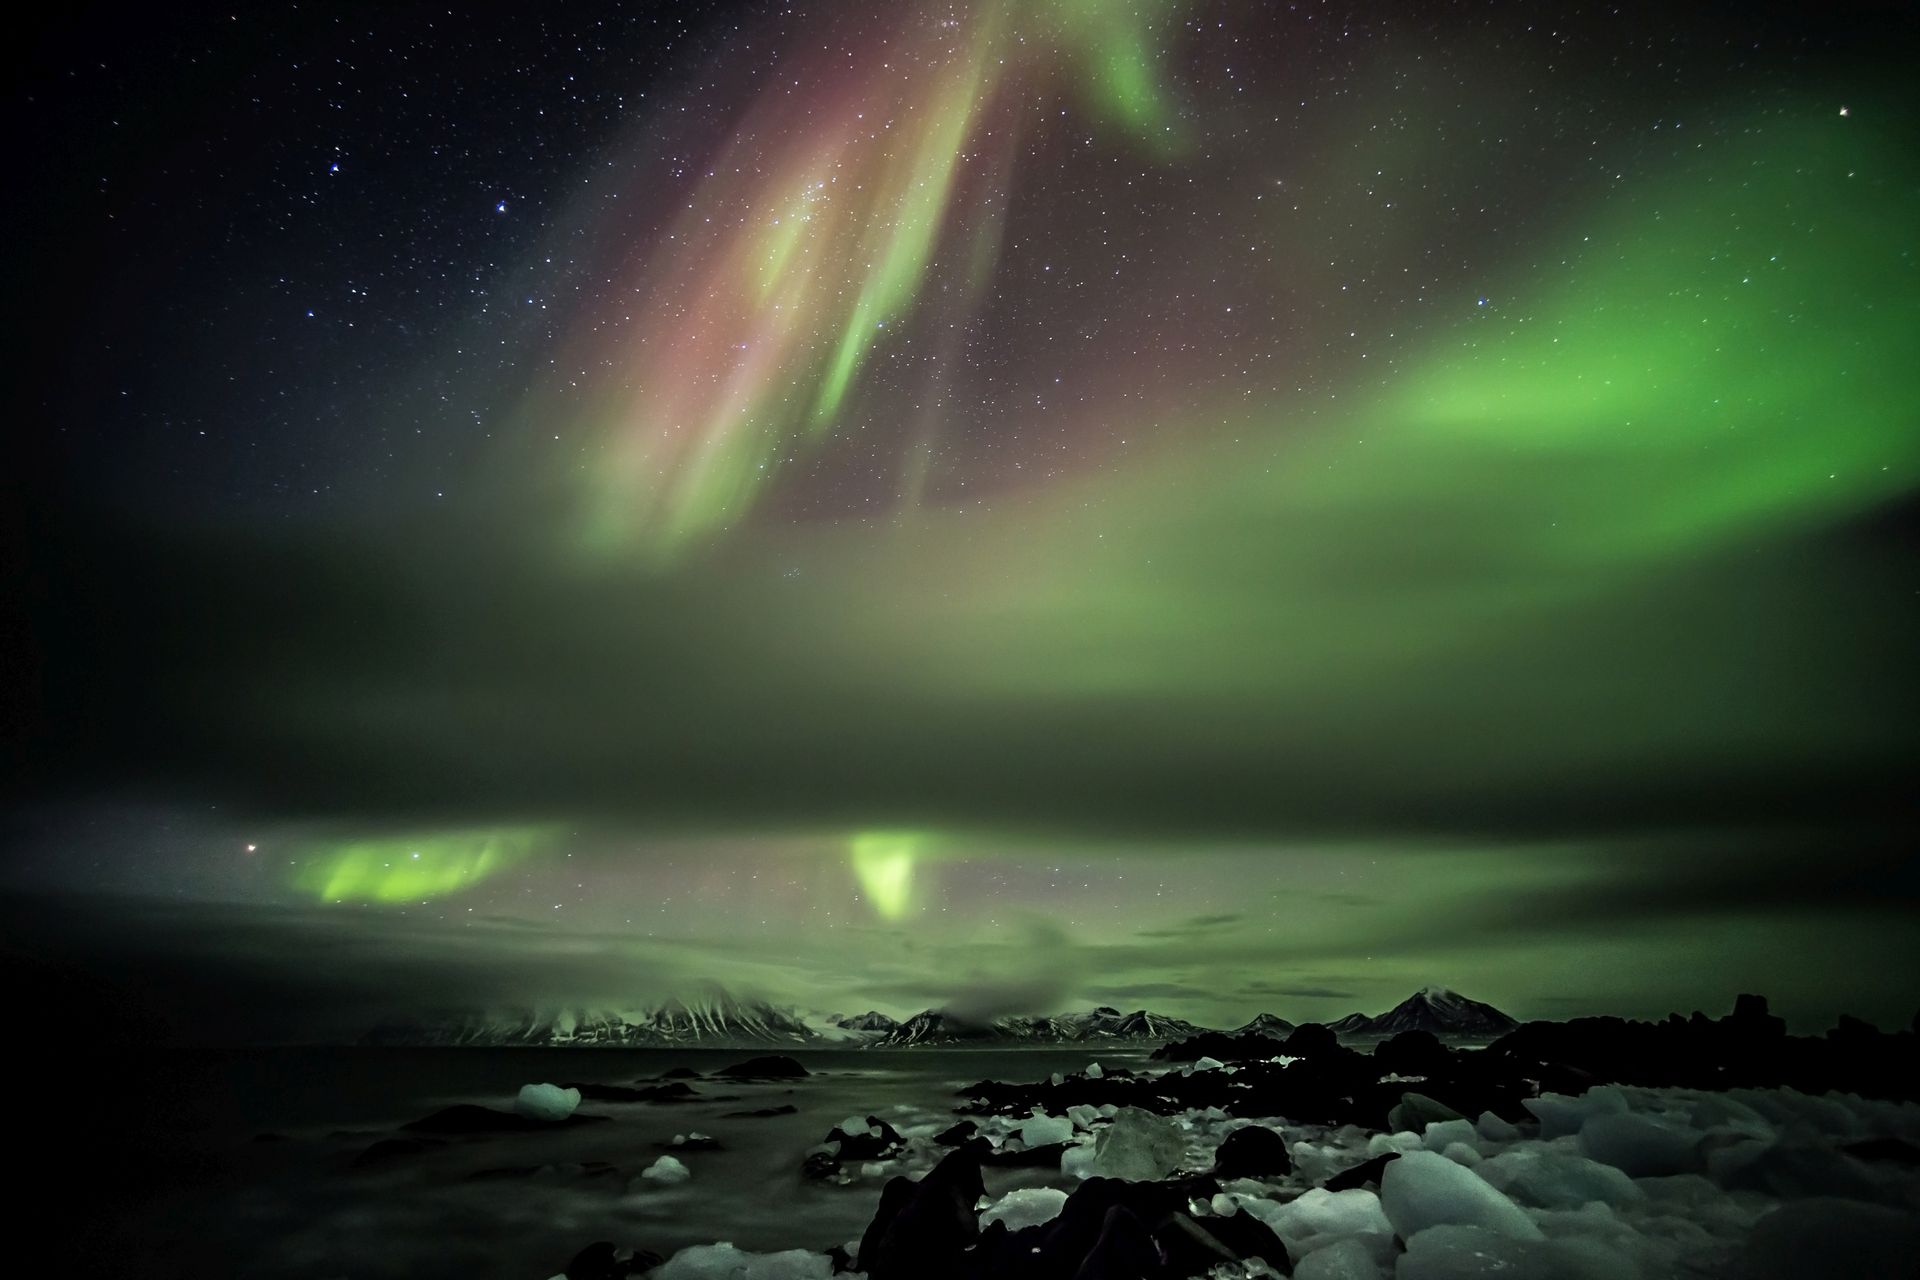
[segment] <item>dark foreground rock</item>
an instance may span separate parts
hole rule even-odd
[[[1388,1165],[1400,1156],[1400,1152],[1388,1152],[1345,1169],[1327,1178],[1322,1185],[1326,1191],[1337,1192],[1365,1187],[1378,1187]]]
[[[973,1139],[978,1131],[978,1126],[973,1120],[962,1120],[938,1134],[933,1139],[936,1144],[950,1147],[959,1146]]]
[[[1544,1092],[1580,1095],[1600,1083],[1707,1089],[1791,1087],[1814,1094],[1836,1091],[1889,1100],[1920,1100],[1920,1036],[1908,1030],[1887,1034],[1851,1018],[1826,1037],[1791,1037],[1760,997],[1742,996],[1733,1014],[1715,1021],[1698,1014],[1651,1024],[1606,1017],[1526,1024],[1481,1050],[1454,1049],[1425,1031],[1404,1032],[1382,1043],[1372,1055],[1345,1046],[1325,1027],[1304,1024],[1279,1043],[1267,1036],[1206,1033],[1164,1048],[1154,1055],[1172,1063],[1212,1058],[1228,1066],[1143,1077],[1120,1072],[1019,1084],[983,1081],[962,1090],[975,1111],[1019,1116],[1035,1106],[1055,1116],[1077,1104],[1136,1107],[1163,1115],[1212,1106],[1246,1119],[1281,1115],[1297,1123],[1417,1130],[1431,1121],[1489,1113],[1513,1123],[1530,1119],[1523,1102]]]
[[[585,1247],[567,1264],[562,1273],[569,1280],[623,1280],[629,1276],[642,1274],[659,1266],[662,1260],[659,1255],[644,1250],[622,1253],[611,1242],[599,1241]]]
[[[1230,1133],[1218,1146],[1215,1157],[1214,1176],[1227,1179],[1246,1177],[1262,1178],[1284,1176],[1292,1171],[1291,1157],[1283,1137],[1279,1132],[1261,1125],[1250,1125]]]
[[[978,1146],[970,1144],[950,1153],[918,1184],[901,1177],[888,1182],[875,1215],[862,1238],[855,1265],[872,1280],[1168,1280],[1204,1274],[1214,1266],[1260,1259],[1281,1274],[1291,1274],[1291,1261],[1282,1242],[1256,1218],[1242,1210],[1229,1217],[1195,1217],[1190,1203],[1211,1197],[1219,1186],[1209,1177],[1154,1182],[1127,1182],[1106,1178],[1090,1178],[1071,1193],[1056,1219],[1015,1232],[996,1222],[982,1232],[974,1207],[982,1195]]]
[[[1764,997],[1743,994],[1731,1015],[1714,1021],[1697,1012],[1683,1019],[1678,1013],[1656,1023],[1606,1017],[1527,1023],[1481,1052],[1516,1074],[1547,1067],[1594,1082],[1720,1090],[1742,1087],[1792,1087],[1807,1093],[1848,1092],[1869,1098],[1920,1100],[1920,1037],[1910,1030],[1886,1034],[1857,1019],[1845,1018],[1829,1036],[1789,1037],[1782,1020],[1770,1014]]]
[[[822,1141],[821,1149],[810,1153],[803,1162],[802,1173],[810,1179],[825,1180],[838,1178],[844,1164],[889,1159],[906,1151],[907,1143],[903,1136],[887,1122],[875,1116],[867,1116],[865,1125],[850,1131],[843,1124],[835,1126]]]
[[[798,1108],[790,1103],[776,1106],[750,1110],[739,1110],[722,1113],[722,1118],[766,1118],[793,1114],[797,1113]]]

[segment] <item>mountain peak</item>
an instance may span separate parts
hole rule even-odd
[[[1392,1009],[1375,1018],[1363,1019],[1364,1026],[1351,1029],[1336,1024],[1336,1029],[1348,1034],[1387,1036],[1410,1030],[1422,1030],[1441,1036],[1486,1037],[1501,1035],[1519,1025],[1516,1020],[1493,1006],[1463,996],[1445,987],[1429,984]]]

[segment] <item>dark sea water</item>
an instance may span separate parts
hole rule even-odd
[[[583,1103],[580,1111],[611,1116],[609,1122],[536,1133],[450,1138],[445,1145],[368,1171],[351,1169],[352,1158],[405,1123],[453,1102],[508,1108],[522,1083],[585,1081],[632,1084],[683,1066],[707,1073],[759,1050],[340,1049],[133,1052],[91,1065],[79,1080],[84,1123],[36,1116],[53,1155],[49,1175],[85,1188],[100,1212],[71,1244],[91,1269],[117,1263],[142,1276],[381,1277],[549,1277],[594,1239],[668,1254],[688,1244],[730,1241],[746,1249],[824,1248],[856,1239],[872,1215],[884,1175],[843,1187],[805,1181],[798,1172],[804,1152],[846,1116],[873,1114],[922,1135],[952,1123],[956,1088],[981,1078],[1030,1079],[1083,1068],[1090,1061],[1137,1067],[1144,1054],[1101,1050],[819,1051],[793,1053],[812,1073],[807,1079],[744,1083],[705,1079],[692,1082],[701,1099],[675,1105]],[[681,1154],[694,1177],[674,1188],[635,1179],[679,1132],[719,1138],[724,1150]],[[1008,1170],[991,1176],[989,1191],[1061,1181],[1056,1171]],[[726,1119],[724,1112],[795,1105],[794,1115]],[[598,1161],[614,1166],[612,1173],[589,1177],[571,1166]]]

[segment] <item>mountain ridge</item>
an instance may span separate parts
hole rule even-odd
[[[455,1010],[378,1024],[361,1037],[360,1044],[383,1046],[718,1048],[783,1046],[796,1048],[1110,1044],[1157,1044],[1178,1041],[1213,1029],[1145,1009],[1124,1012],[1109,1005],[1049,1015],[1007,1015],[983,1020],[965,1018],[944,1009],[927,1009],[900,1021],[874,1010],[852,1015],[811,1013],[714,989],[691,997],[675,997],[637,1009],[590,1008]],[[1376,1017],[1356,1012],[1324,1025],[1344,1039],[1377,1039],[1413,1029],[1456,1038],[1492,1038],[1520,1025],[1497,1008],[1430,985]],[[1296,1023],[1263,1011],[1229,1035],[1259,1034],[1282,1040],[1296,1029]]]

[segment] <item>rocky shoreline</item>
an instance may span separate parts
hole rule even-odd
[[[649,1274],[664,1280],[811,1280],[855,1272],[876,1280],[1163,1280],[1291,1275],[1308,1280],[1445,1280],[1492,1274],[1511,1280],[1912,1275],[1920,1256],[1920,1035],[1882,1032],[1848,1018],[1825,1037],[1791,1037],[1758,997],[1742,997],[1729,1017],[1527,1023],[1483,1048],[1457,1048],[1414,1030],[1357,1053],[1324,1027],[1302,1026],[1283,1039],[1204,1033],[1156,1052],[1164,1068],[1087,1070],[1030,1082],[979,1081],[962,1089],[957,1123],[935,1134],[902,1133],[881,1116],[849,1117],[804,1156],[802,1176],[854,1184],[888,1178],[862,1237],[822,1250],[750,1255],[724,1243],[684,1249],[667,1259],[597,1241],[563,1270],[570,1280]],[[1026,1168],[1056,1183],[987,1194],[982,1171]]]

